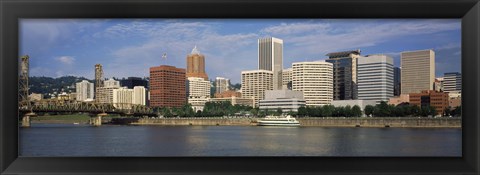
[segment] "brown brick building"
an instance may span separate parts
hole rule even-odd
[[[187,64],[186,75],[188,77],[198,77],[203,78],[208,81],[208,77],[205,71],[205,59],[204,55],[199,52],[196,46],[195,46],[191,53],[187,57],[187,61],[186,59]]]
[[[178,107],[182,106],[187,103],[186,96],[186,80],[185,69],[173,67],[174,66],[160,65],[162,66],[154,67],[150,67],[150,106],[155,107]]]
[[[215,93],[214,96],[216,98],[221,98],[236,97],[241,97],[241,93],[239,92],[238,92],[231,90],[227,90],[229,91],[225,91],[221,93]]]
[[[444,92],[437,92],[433,90],[424,90],[420,92],[422,93],[411,93],[409,94],[409,98],[410,104],[420,106],[418,107],[430,105],[435,108],[437,112],[437,114],[442,115],[444,111],[449,105],[449,98],[448,93]]]

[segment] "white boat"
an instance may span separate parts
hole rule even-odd
[[[75,125],[79,125],[79,123],[77,122],[72,123]]]
[[[300,126],[300,123],[294,118],[290,116],[283,117],[275,116],[266,116],[266,117],[257,121],[257,125],[260,126]]]

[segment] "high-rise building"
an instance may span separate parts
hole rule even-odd
[[[120,82],[113,79],[110,79],[103,82],[104,83],[102,87],[98,87],[97,90],[97,99],[96,99],[98,103],[113,103],[113,91],[116,89],[120,88]]]
[[[444,92],[455,93],[461,93],[462,85],[462,78],[461,73],[455,72],[451,72],[447,73],[444,73],[444,84],[443,82],[444,88]]]
[[[272,71],[273,77],[272,81],[274,90],[282,90],[282,84],[283,78],[282,80],[283,58],[283,40],[277,38],[271,37],[266,38],[258,39],[258,70],[265,70]]]
[[[401,94],[419,93],[424,90],[433,90],[434,83],[435,77],[435,52],[432,50],[420,50],[416,51],[406,51],[401,53],[401,89]]]
[[[226,78],[220,77],[216,77],[215,84],[215,93],[221,93],[229,90],[230,82],[230,80]]]
[[[199,110],[202,111],[205,104],[208,100],[210,97],[210,89],[211,91],[210,85],[210,81],[204,80],[203,78],[193,77],[189,77],[187,80],[187,87],[188,103],[191,104],[191,105],[195,112]]]
[[[94,97],[94,84],[89,82],[85,80],[82,81],[77,83],[76,84],[76,100],[79,101],[85,101],[92,100]]]
[[[133,89],[133,96],[132,103],[135,104],[142,105],[146,105],[147,99],[147,91],[145,87],[143,86],[134,86]]]
[[[334,100],[344,100],[357,99],[357,60],[360,55],[361,51],[359,50],[354,50],[350,51],[344,51],[340,52],[328,53],[327,55],[329,58],[325,61],[333,64],[333,96]]]
[[[185,69],[177,68],[173,66],[163,65],[159,66],[150,68],[150,106],[155,107],[180,107],[186,104],[186,82]]]
[[[400,96],[401,92],[401,68],[399,67],[394,67],[394,93],[393,91],[394,96]]]
[[[303,97],[305,100],[307,106],[319,106],[323,105],[330,104],[333,99],[333,67],[332,63],[317,61],[312,62],[297,62],[292,64],[292,90],[297,91],[303,92]]]
[[[104,83],[102,82],[104,81],[103,74],[103,69],[101,64],[96,64],[95,67],[95,97],[94,97],[97,102],[99,102],[98,97],[97,98],[98,94],[99,94],[97,89],[100,87],[103,87]]]
[[[120,80],[120,86],[125,87],[129,88],[127,89],[132,89],[136,86],[142,86],[148,89],[148,81],[145,79],[138,77],[129,77],[126,79],[124,78]]]
[[[282,72],[282,80],[283,78],[282,85],[283,87],[281,88],[291,90],[292,88],[292,68],[287,68],[289,69],[284,69]]]
[[[394,87],[394,79],[393,60],[391,57],[384,55],[369,55],[365,56],[359,56],[357,64],[357,75],[358,79],[357,83],[358,91],[358,100],[375,100],[378,105],[382,101],[388,102],[391,97],[393,97]]]
[[[120,87],[122,88],[113,89],[112,94],[113,92],[112,98],[112,102],[114,107],[118,109],[130,109],[132,108],[134,92],[133,93],[133,89],[128,89],[124,87]]]
[[[254,98],[256,104],[260,100],[264,99],[265,91],[268,90],[272,90],[273,88],[273,84],[272,80],[273,76],[273,72],[272,71],[262,70],[252,70],[250,71],[243,71],[241,72],[242,78],[241,82],[242,92],[242,98]]]
[[[195,46],[192,51],[188,56],[187,54],[187,62],[186,77],[197,77],[204,78],[204,80],[208,80],[208,77],[205,71],[205,56],[199,52],[199,51],[196,46]]]

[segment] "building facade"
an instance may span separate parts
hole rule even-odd
[[[292,68],[287,68],[289,69],[283,69],[282,74],[282,80],[283,78],[282,85],[282,89],[286,89],[291,90],[292,88]]]
[[[180,107],[186,104],[187,100],[186,87],[186,76],[185,69],[179,68],[172,66],[163,65],[156,67],[150,67],[150,106],[155,107]]]
[[[191,104],[194,110],[197,111],[199,110],[202,111],[205,104],[208,100],[210,97],[210,89],[211,91],[210,85],[210,81],[204,80],[203,78],[193,77],[189,77],[187,80],[187,85],[188,103]]]
[[[120,88],[120,82],[112,79],[110,79],[105,81],[104,80],[104,84],[102,87],[98,87],[97,90],[97,96],[96,94],[97,99],[96,99],[98,103],[113,103],[113,91],[116,89]]]
[[[132,103],[138,105],[146,105],[148,100],[148,92],[144,86],[134,86],[133,89],[133,96]]]
[[[259,109],[261,110],[276,111],[277,109],[281,109],[283,113],[284,112],[290,111],[297,112],[298,112],[298,108],[306,105],[306,103],[303,97],[303,92],[298,91],[286,90],[269,90],[265,92],[265,97],[264,99],[259,101]]]
[[[333,96],[334,100],[344,100],[357,99],[357,60],[360,55],[361,51],[359,50],[355,50],[351,51],[347,51],[330,53],[326,54],[329,58],[325,61],[333,64]]]
[[[216,98],[220,98],[233,97],[233,96],[236,97],[241,97],[241,92],[234,91],[232,90],[227,90],[229,91],[225,91],[221,93],[216,93],[214,97]]]
[[[323,105],[330,104],[333,99],[333,67],[332,63],[316,61],[314,62],[297,62],[292,64],[292,90],[297,91],[303,92],[303,97],[305,100],[307,106],[319,106]]]
[[[131,109],[132,107],[134,94],[134,90],[132,89],[128,89],[124,87],[122,87],[113,90],[113,99],[112,97],[113,106],[118,109]]]
[[[461,93],[462,85],[462,78],[461,73],[455,72],[450,72],[448,73],[444,73],[444,92],[455,93]]]
[[[245,98],[254,98],[256,104],[260,100],[264,99],[265,91],[268,90],[272,90],[273,88],[273,73],[272,71],[262,70],[253,70],[251,71],[242,71],[241,74],[242,78],[241,76],[242,84],[241,82],[242,93],[242,97]]]
[[[434,90],[439,92],[443,92],[444,90],[444,78],[442,77],[438,77],[440,78],[435,78],[434,83]]]
[[[419,93],[424,90],[433,90],[433,88],[435,77],[435,54],[433,50],[419,50],[417,51],[410,51],[402,52],[401,55],[401,91],[402,94]]]
[[[230,82],[230,80],[226,78],[222,77],[216,77],[215,84],[215,93],[221,93],[229,90]]]
[[[232,105],[238,105],[251,106],[255,108],[256,106],[255,102],[255,98],[254,97],[250,98],[246,98],[231,96],[233,97],[217,98],[210,98],[209,101],[212,102],[222,102],[226,101],[231,102]]]
[[[447,92],[439,92],[432,90],[425,90],[418,93],[411,93],[409,94],[409,98],[410,104],[415,105],[420,107],[427,106],[431,106],[435,108],[437,112],[437,115],[441,115],[443,114],[445,109],[449,106],[449,97]]]
[[[199,77],[205,79],[203,80],[208,80],[208,76],[205,71],[205,56],[199,52],[199,51],[196,46],[195,46],[192,51],[188,56],[187,54],[187,61],[186,77]]]
[[[258,70],[264,70],[271,71],[273,75],[272,81],[273,85],[272,86],[274,90],[278,90],[282,89],[282,84],[283,78],[282,80],[283,58],[283,40],[277,38],[271,37],[266,38],[258,39]]]
[[[400,96],[401,92],[401,68],[399,67],[394,67],[394,93],[393,91],[394,96]]]
[[[126,79],[124,78],[120,80],[120,86],[125,87],[129,88],[127,89],[132,89],[136,86],[142,86],[148,89],[148,81],[145,79],[138,77],[129,77]]]
[[[369,55],[365,56],[358,57],[357,77],[358,97],[359,100],[375,100],[379,105],[381,101],[388,102],[390,98],[394,96],[393,94],[394,90],[394,79],[393,60],[391,57],[384,55]]]
[[[94,93],[95,89],[94,88],[94,84],[87,81],[87,80],[83,80],[80,82],[76,83],[76,100],[79,101],[91,101],[94,97]]]

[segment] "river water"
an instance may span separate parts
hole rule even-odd
[[[462,152],[461,136],[461,128],[356,128],[334,127],[271,127],[249,126],[133,126],[103,125],[99,127],[94,127],[87,125],[59,124],[32,124],[31,128],[20,128],[19,139],[19,146],[20,156],[146,156],[150,157],[177,156],[359,156],[363,157],[374,156],[392,156],[397,157],[409,156],[460,157]]]

